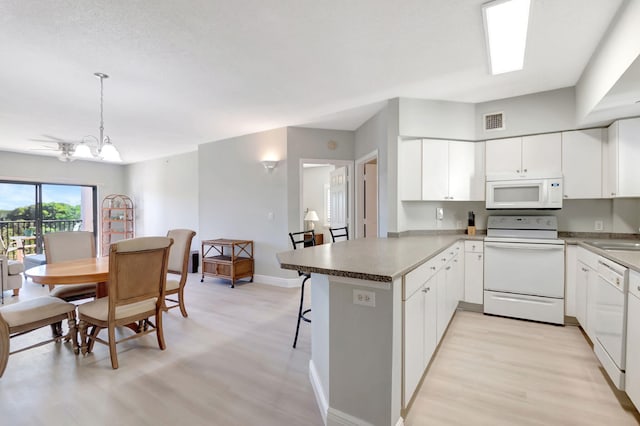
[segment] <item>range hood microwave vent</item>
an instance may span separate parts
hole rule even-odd
[[[504,114],[503,112],[496,112],[498,113],[483,114],[484,128],[485,131],[492,131],[503,130],[505,129]]]

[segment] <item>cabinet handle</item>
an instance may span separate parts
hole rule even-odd
[[[458,259],[454,259],[454,262],[457,263],[458,261]]]
[[[516,170],[517,173],[520,173],[520,170]]]
[[[446,270],[450,270],[451,268],[452,267],[448,266],[444,269]]]
[[[615,196],[617,194],[613,192],[612,191],[611,196]]]
[[[478,260],[481,260],[482,259],[482,255],[480,255],[482,254],[478,255]]]
[[[449,199],[452,200],[455,198],[451,196],[450,195]]]
[[[584,272],[588,272],[588,269],[587,269],[583,267],[581,267],[581,270]]]
[[[562,197],[567,198],[568,198],[568,194],[567,196],[566,194]]]
[[[637,289],[640,293],[640,286],[637,286]]]
[[[430,290],[430,288],[428,287],[425,288],[421,291],[424,293],[428,293]]]
[[[447,259],[446,258],[442,258],[441,261],[446,262]]]
[[[523,173],[527,173],[528,170],[526,169],[522,170],[525,172]]]
[[[436,267],[435,266],[431,266],[430,269],[432,270],[436,270]]]
[[[475,243],[473,246],[472,244],[472,250],[474,250],[475,252],[476,247]]]

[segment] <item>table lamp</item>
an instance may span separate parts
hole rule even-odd
[[[308,222],[308,229],[312,231],[315,227],[314,221],[319,221],[319,218],[315,210],[309,210],[306,214],[304,218],[304,220]]]

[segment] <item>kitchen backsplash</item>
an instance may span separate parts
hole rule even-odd
[[[597,200],[564,200],[562,210],[533,210],[519,211],[497,210],[485,210],[485,202],[457,202],[453,201],[431,202],[402,202],[399,214],[399,231],[435,230],[466,229],[468,212],[473,211],[476,216],[476,228],[480,230],[486,229],[487,217],[491,215],[510,214],[552,214],[558,218],[559,231],[569,232],[639,233],[640,221],[640,199],[599,199]],[[443,220],[436,220],[436,208],[443,208]],[[596,230],[602,222],[602,230]]]

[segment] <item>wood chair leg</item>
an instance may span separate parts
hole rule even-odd
[[[166,346],[163,333],[162,314],[163,311],[161,309],[157,309],[156,312],[156,332],[158,343],[159,346],[161,350],[165,350]]]
[[[1,378],[7,366],[10,350],[10,336],[8,324],[3,321],[0,325],[0,376]]]
[[[188,313],[187,313],[184,301],[184,287],[179,290],[178,297],[178,301],[182,315],[182,316],[186,318],[188,317]]]
[[[114,369],[118,369],[118,364],[116,346],[115,329],[116,328],[112,325],[108,327],[108,339],[110,355],[112,367]]]
[[[13,296],[19,296],[20,288],[15,288],[17,289],[13,289]]]
[[[91,353],[93,349],[97,335],[101,329],[100,327],[94,325],[91,331],[90,336],[87,343],[88,347],[88,353]]]

